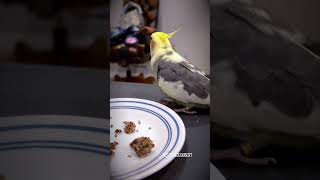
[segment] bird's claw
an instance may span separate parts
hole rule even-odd
[[[177,106],[175,102],[173,101],[175,100],[169,99],[160,99],[160,103],[171,108],[175,107],[176,106]]]
[[[191,115],[195,114],[198,112],[189,110],[186,108],[176,108],[174,109],[173,110],[178,113],[183,113]]]
[[[239,148],[231,148],[233,149],[223,150],[216,150],[211,152],[211,160],[216,160],[231,159],[239,161],[246,164],[255,165],[264,165],[275,164],[277,163],[276,159],[272,158],[273,157],[255,158],[246,156],[241,153],[241,149]]]
[[[277,164],[277,160],[275,158],[269,157],[265,157],[264,156],[263,161],[265,161],[265,165],[267,165],[271,163],[273,164]]]
[[[266,165],[275,164],[277,163],[276,159],[275,159],[271,157],[257,158],[247,157],[243,155],[241,156],[243,157],[235,158],[235,160],[237,160],[246,164],[257,165]]]
[[[175,102],[171,99],[160,99],[160,103],[163,104],[169,104]]]
[[[176,112],[179,113],[183,113],[191,115],[198,113],[195,111],[191,111],[191,108],[187,107],[179,108],[174,108],[178,106],[175,102],[174,100],[170,99],[162,99],[161,98],[160,103],[171,108]]]

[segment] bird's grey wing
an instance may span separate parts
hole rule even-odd
[[[275,36],[283,38],[292,42],[299,46],[305,50],[319,59],[318,55],[312,52],[308,46],[306,46],[310,40],[302,33],[298,31],[293,29],[287,25],[278,21],[274,21],[271,16],[269,12],[264,9],[254,6],[254,4],[242,3],[238,1],[233,2],[228,4],[226,8],[225,7],[225,12],[229,13],[229,14],[234,16],[256,29],[267,35]]]
[[[190,95],[193,94],[202,99],[206,99],[209,95],[210,91],[210,81],[207,77],[200,73],[199,72],[196,68],[194,70],[193,67],[189,64],[184,62],[180,63],[175,63],[171,61],[160,61],[159,60],[158,65],[157,79],[163,78],[165,80],[163,81],[172,82],[178,82],[180,81],[183,85],[184,90]]]
[[[279,110],[289,115],[298,116],[304,116],[309,115],[313,108],[313,96],[319,97],[320,94],[319,79],[320,66],[315,56],[283,36],[279,35],[280,31],[276,31],[274,27],[279,25],[273,25],[272,19],[257,15],[253,13],[248,13],[247,7],[241,7],[241,4],[235,4],[229,3],[222,6],[215,6],[213,12],[213,23],[212,30],[215,39],[214,41],[213,58],[215,61],[212,68],[214,68],[214,64],[220,61],[230,61],[235,64],[237,70],[238,86],[249,96],[253,103],[257,105],[261,101],[265,100],[270,102],[276,106]],[[265,30],[258,29],[258,24],[263,24],[267,29],[269,25],[275,33],[269,33]]]
[[[281,70],[275,71],[271,73],[263,79],[257,79],[254,75],[247,71],[240,65],[236,63],[235,67],[235,71],[237,76],[237,82],[236,87],[237,87],[248,95],[253,105],[258,106],[262,101],[266,101],[270,102],[280,111],[285,113],[290,116],[297,117],[305,117],[311,114],[314,106],[314,100],[311,92],[307,85],[302,82],[298,77],[291,73],[285,70]]]
[[[209,76],[204,72],[192,64],[187,61],[183,61],[179,63],[179,64],[187,69],[192,72],[196,72],[200,74],[202,76],[206,76],[204,77],[209,78]]]

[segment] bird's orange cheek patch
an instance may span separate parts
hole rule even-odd
[[[154,42],[153,39],[150,43],[150,48],[153,49],[155,45],[154,46]]]

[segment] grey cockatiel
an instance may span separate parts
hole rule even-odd
[[[177,112],[183,112],[191,114],[195,113],[195,111],[191,111],[192,108],[197,107],[209,107],[210,103],[210,79],[200,70],[189,62],[182,56],[173,49],[169,40],[175,33],[167,34],[163,32],[156,32],[151,35],[150,49],[151,51],[151,67],[153,71],[156,82],[162,91],[175,102],[181,105],[185,106],[185,108],[179,109],[173,109]]]
[[[211,52],[213,53],[212,76],[212,86],[214,93],[214,106],[211,133],[238,139],[245,143],[249,143],[254,146],[243,145],[239,148],[230,149],[226,151],[213,151],[213,159],[233,158],[250,164],[264,164],[275,160],[271,158],[257,159],[241,155],[240,150],[249,153],[257,148],[269,145],[278,145],[282,146],[300,148],[320,146],[320,109],[319,105],[320,91],[320,65],[319,56],[307,48],[309,41],[300,33],[289,30],[283,26],[275,23],[270,15],[265,11],[254,6],[254,4],[232,1],[213,6],[212,29],[211,27],[213,46]]]

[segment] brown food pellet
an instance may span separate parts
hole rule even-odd
[[[151,152],[152,148],[154,148],[155,145],[154,145],[152,140],[148,137],[141,137],[134,139],[130,144],[131,148],[133,148],[136,153],[138,157],[142,158],[145,157]]]
[[[139,119],[138,124],[141,124],[140,120]]]
[[[118,144],[118,143],[119,142],[115,141],[111,143],[110,144],[110,149],[113,150],[115,149]]]
[[[127,156],[130,158],[133,156],[129,155]]]
[[[115,132],[115,137],[119,136],[117,135],[123,132],[121,131],[123,130],[118,129],[116,129]]]
[[[116,129],[115,132],[116,133],[118,134],[122,132],[122,130],[118,129]]]
[[[131,122],[126,121],[122,123],[126,124],[125,125],[125,128],[124,129],[125,133],[130,134],[134,132],[136,127],[135,123],[130,121]]]
[[[115,141],[111,143],[110,144],[110,155],[112,155],[116,152],[114,152],[115,149],[118,144],[118,143],[119,142]]]

